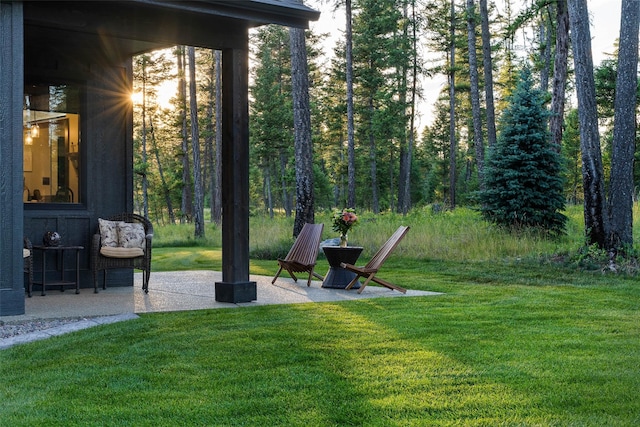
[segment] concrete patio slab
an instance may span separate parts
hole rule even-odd
[[[252,275],[249,279],[257,283],[257,301],[243,303],[224,303],[215,301],[215,282],[222,281],[222,272],[203,270],[200,271],[156,272],[151,274],[148,295],[141,290],[142,273],[134,273],[134,287],[111,287],[96,294],[92,288],[83,288],[78,295],[69,290],[62,292],[51,290],[44,297],[36,293],[30,298],[26,298],[26,314],[17,316],[3,316],[0,320],[9,323],[34,320],[70,318],[79,318],[77,322],[46,330],[26,334],[0,340],[0,349],[17,344],[60,334],[101,324],[131,319],[142,313],[228,308],[250,307],[259,305],[343,301],[387,297],[433,296],[441,294],[436,292],[408,290],[406,294],[376,286],[367,286],[361,294],[354,290],[347,290],[322,288],[320,281],[312,281],[311,286],[306,287],[306,280],[300,279],[297,283],[287,277],[279,277],[275,284],[271,284],[272,277]]]

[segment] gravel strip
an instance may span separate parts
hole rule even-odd
[[[11,322],[5,322],[0,319],[0,339],[8,338],[37,331],[41,331],[85,320],[88,320],[88,317],[73,317],[71,318],[45,319],[26,320]]]
[[[121,315],[90,317],[80,317],[49,319],[35,319],[23,321],[7,322],[0,321],[0,350],[8,348],[16,345],[43,339],[76,331],[100,325],[135,319],[139,317],[133,313],[119,314]]]

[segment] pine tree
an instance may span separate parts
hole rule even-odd
[[[602,249],[606,248],[606,243],[609,233],[608,216],[606,210],[606,202],[604,180],[604,173],[596,98],[592,49],[588,6],[586,0],[569,0],[568,6],[571,36],[571,44],[574,61],[575,88],[577,97],[581,147],[584,200],[584,220],[586,245],[596,245]]]
[[[530,227],[548,231],[554,234],[561,233],[564,229],[566,218],[561,212],[565,206],[559,154],[552,147],[547,126],[548,112],[543,108],[544,96],[540,90],[534,88],[530,69],[524,68],[520,74],[520,79],[507,108],[502,115],[500,123],[500,134],[496,145],[489,153],[485,178],[486,189],[480,193],[483,216],[490,221],[513,228],[520,227]]]

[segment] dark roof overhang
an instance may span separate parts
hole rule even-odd
[[[106,59],[115,61],[152,50],[177,45],[185,45],[217,49],[242,46],[249,28],[269,24],[306,28],[310,20],[318,19],[320,13],[292,0],[190,0],[183,1],[132,0],[124,1],[24,1],[25,41],[25,52],[30,64],[37,58],[47,58],[48,53],[57,52],[55,56],[79,62],[84,58],[102,55]]]
[[[144,0],[138,0],[139,2],[152,4],[158,7],[171,8],[178,10],[188,10],[200,13],[213,14],[220,16],[247,21],[251,27],[267,24],[276,24],[293,27],[308,28],[308,22],[318,20],[320,13],[298,2],[289,0],[237,0],[233,1],[225,0],[179,1]]]

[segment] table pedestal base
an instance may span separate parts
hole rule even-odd
[[[323,281],[322,288],[345,289],[348,285],[356,276],[356,274],[341,267],[341,263],[355,264],[363,249],[362,247],[349,247],[325,246],[323,249],[330,267]],[[361,285],[357,281],[351,289],[358,289]]]
[[[345,289],[348,284],[357,276],[353,273],[340,267],[335,268],[331,267],[327,273],[323,282],[322,287],[325,288],[341,289]],[[358,280],[351,289],[359,289],[361,285]]]

